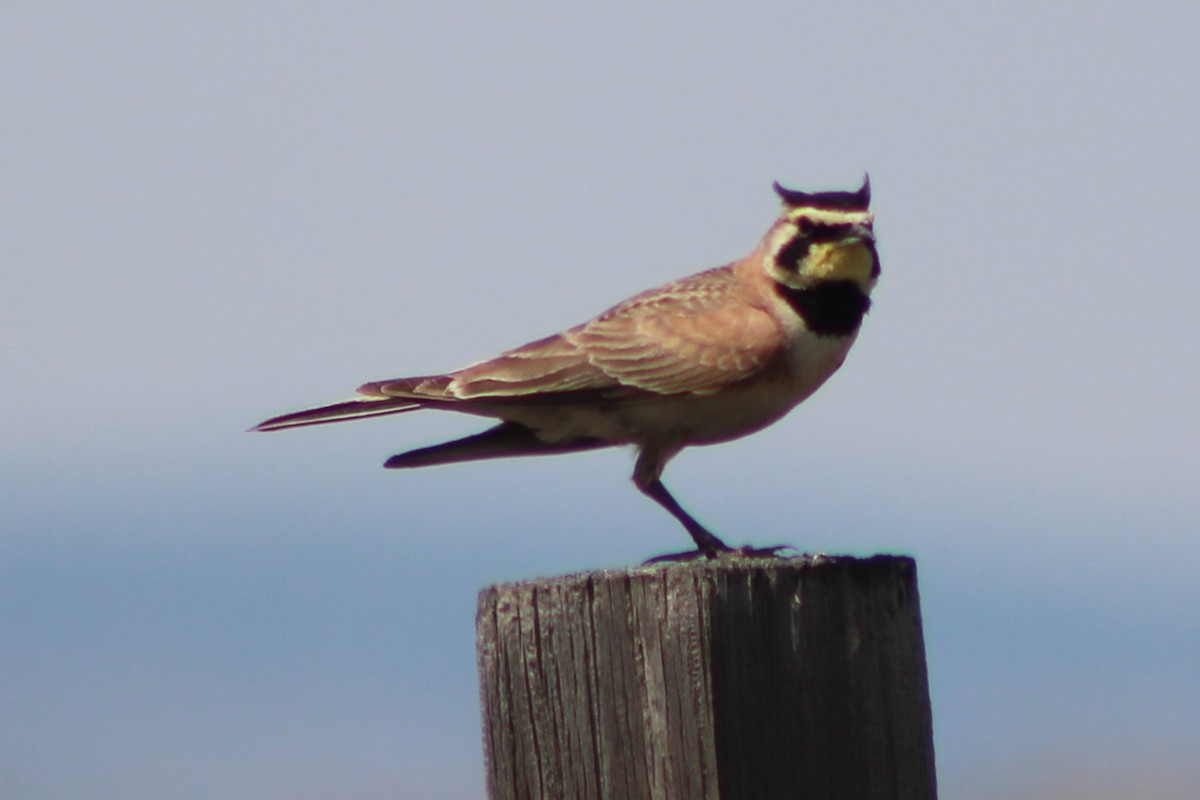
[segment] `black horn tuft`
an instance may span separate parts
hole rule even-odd
[[[786,205],[792,208],[819,208],[835,210],[867,210],[870,204],[871,192],[869,175],[865,174],[862,185],[856,192],[840,192],[836,191],[809,193],[786,188],[778,182],[773,183],[774,189]]]

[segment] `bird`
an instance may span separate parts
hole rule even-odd
[[[857,337],[881,270],[874,231],[869,174],[857,190],[804,192],[773,183],[783,209],[752,251],[741,259],[638,293],[579,325],[447,373],[372,381],[361,386],[353,399],[271,417],[250,430],[270,431],[430,409],[452,411],[499,420],[483,432],[391,456],[384,467],[403,469],[507,457],[564,454],[625,445],[636,448],[633,484],[681,523],[695,544],[694,556],[713,558],[759,551],[731,547],[686,511],[661,481],[666,464],[686,447],[726,442],[754,433],[777,421],[812,394],[842,365]]]

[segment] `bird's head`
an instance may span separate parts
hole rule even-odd
[[[863,184],[857,191],[847,192],[834,191],[809,193],[788,189],[775,182],[774,187],[784,203],[783,213],[764,239],[767,274],[782,285],[795,289],[808,288],[822,283],[852,281],[865,293],[869,293],[880,275],[880,267],[873,230],[873,216],[870,210],[870,177],[864,176]]]

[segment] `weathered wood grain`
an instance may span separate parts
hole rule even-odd
[[[931,800],[936,797],[931,721],[915,566],[910,558],[882,556],[864,559],[820,556],[675,563],[606,571],[489,587],[480,594],[478,620],[479,659],[489,791],[493,800],[552,798],[659,800],[785,798],[833,800]]]

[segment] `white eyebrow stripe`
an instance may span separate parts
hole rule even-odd
[[[785,212],[785,218],[793,221],[803,218],[817,224],[866,224],[873,222],[873,213],[868,210],[858,211],[839,209],[827,209],[811,207],[789,208]]]

